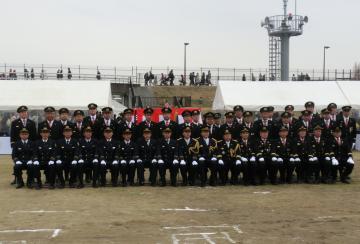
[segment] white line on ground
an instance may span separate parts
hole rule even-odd
[[[218,211],[215,209],[201,209],[197,208],[193,209],[188,207],[186,207],[182,209],[180,208],[168,208],[166,209],[164,208],[160,210],[165,211],[185,211],[200,212],[214,211]]]
[[[0,234],[5,233],[23,233],[30,232],[28,233],[45,232],[52,232],[52,234],[50,238],[54,238],[57,237],[62,230],[60,229],[27,229],[23,230],[19,229],[20,230],[0,230]]]
[[[265,194],[263,195],[268,194],[272,193],[269,191],[264,191],[262,192],[252,192],[255,194]]]
[[[9,214],[26,213],[72,213],[76,211],[68,210],[62,210],[58,211],[54,210],[17,210],[9,212]]]
[[[163,227],[163,229],[168,230],[188,229],[195,228],[230,228],[234,229],[237,233],[241,234],[243,233],[241,229],[240,230],[240,225],[232,225],[222,224],[224,225],[208,226],[167,226]]]
[[[28,242],[26,240],[22,240],[12,241],[7,241],[5,240],[1,241],[0,239],[0,244],[15,244],[19,243],[20,244],[25,244]]]

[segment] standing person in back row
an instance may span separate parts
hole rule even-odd
[[[62,124],[57,120],[55,120],[55,108],[51,106],[49,106],[44,108],[45,118],[45,120],[44,121],[39,123],[38,126],[38,128],[48,128],[50,131],[50,138],[54,140],[57,140],[62,138],[63,137]],[[41,138],[41,136],[39,132],[38,138]]]
[[[349,144],[353,150],[355,148],[356,136],[356,123],[355,119],[350,117],[350,115],[352,107],[350,106],[345,106],[343,107],[342,108],[342,116],[339,117],[338,121],[338,125],[341,130],[342,133],[341,134],[343,139],[347,139]]]

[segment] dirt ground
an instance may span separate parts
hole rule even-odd
[[[95,189],[88,187],[84,189],[43,190],[16,189],[8,183],[12,180],[10,156],[0,156],[0,243],[151,243],[155,244],[176,243],[326,243],[360,243],[360,183],[359,165],[352,174],[352,184],[346,185],[339,183],[332,185],[291,185],[246,187],[242,186],[208,187],[202,189],[198,187],[174,188],[146,187],[108,188]],[[360,154],[356,153],[356,161],[360,163]]]

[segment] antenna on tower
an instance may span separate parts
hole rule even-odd
[[[283,4],[284,14],[268,17],[261,23],[261,26],[266,28],[268,30],[269,40],[269,60],[270,80],[281,80],[285,81],[289,80],[289,56],[290,37],[295,36],[299,36],[303,34],[303,27],[308,21],[308,16],[303,16],[297,15],[296,10],[295,11],[295,15],[289,14],[287,12],[287,8],[288,0],[283,0]],[[295,1],[295,10],[297,6]]]

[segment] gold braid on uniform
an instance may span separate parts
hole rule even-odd
[[[230,149],[230,157],[235,158],[236,157],[236,153],[239,149],[239,144],[236,144],[236,147],[234,149]]]
[[[214,146],[211,146],[211,142],[210,145],[209,150],[211,153],[216,152],[217,148],[217,142],[214,138],[213,141],[215,142]]]
[[[199,154],[199,147],[200,149],[199,142],[195,139],[194,138],[195,144],[193,147],[189,147],[189,154],[193,153],[194,154]]]

